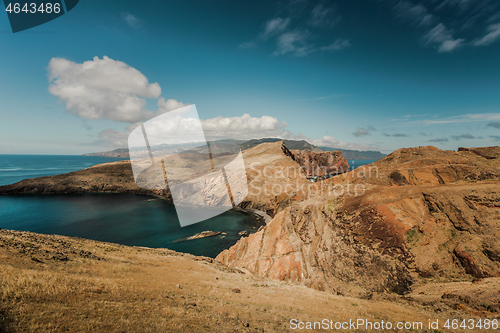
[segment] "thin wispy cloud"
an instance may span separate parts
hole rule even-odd
[[[469,8],[477,0],[444,0],[435,8],[439,10],[446,6],[455,7],[457,7],[462,11]]]
[[[257,43],[252,41],[250,42],[246,42],[242,43],[237,47],[244,49],[253,49],[258,47]]]
[[[408,1],[400,1],[395,5],[394,9],[398,18],[403,21],[407,21],[414,25],[421,26],[430,26],[435,20],[434,16],[427,10],[427,8],[420,4],[414,4]]]
[[[311,12],[311,17],[310,22],[312,26],[317,27],[332,27],[336,25],[341,19],[341,15],[336,15],[336,11],[333,8],[325,6],[323,3],[316,5]]]
[[[351,133],[356,137],[358,137],[370,135],[369,130],[366,130],[368,129],[358,127],[355,132]]]
[[[385,133],[382,133],[383,136],[388,137],[395,137],[397,138],[410,137],[410,135],[404,134],[402,133],[388,134],[384,132]]]
[[[142,26],[142,22],[135,16],[127,12],[123,12],[121,15],[123,21],[130,27],[134,29],[137,29],[141,27]]]
[[[451,138],[457,141],[459,140],[466,139],[478,139],[482,137],[476,137],[470,134],[461,134],[463,135],[453,136]]]
[[[333,94],[331,95],[318,97],[302,99],[296,100],[299,102],[312,101],[329,100],[327,99],[346,97],[350,97],[359,96],[356,94]]]
[[[305,139],[310,143],[319,147],[324,147],[344,149],[365,150],[373,150],[378,148],[371,145],[365,145],[347,142],[339,140],[334,137],[330,136],[325,136],[320,139]]]
[[[324,43],[318,43],[326,33],[331,34],[331,29],[341,21],[341,15],[337,13],[336,9],[322,1],[312,0],[314,1],[289,1],[282,6],[275,17],[268,20],[262,25],[261,31],[253,41],[249,41],[239,44],[238,47],[242,49],[251,49],[274,42],[276,47],[272,55],[277,56],[290,55],[298,57],[304,57],[311,53],[318,51],[328,52],[339,51],[351,47],[351,41],[346,38],[336,38],[331,45],[320,45]]]
[[[453,39],[453,31],[447,28],[441,23],[437,25],[423,37],[426,44],[430,45],[434,45],[437,49],[439,53],[450,52],[462,46],[465,40],[461,38]]]
[[[496,23],[498,24],[493,24],[487,27],[487,34],[473,43],[474,46],[486,46],[491,44],[495,42],[500,39],[500,23]]]
[[[472,0],[445,0],[440,3],[435,2],[418,0],[411,1],[407,0],[401,0],[393,2],[392,8],[396,18],[401,22],[412,25],[416,29],[422,30],[422,34],[421,39],[426,46],[432,46],[440,53],[447,53],[455,51],[462,47],[486,46],[500,40],[500,2],[487,0],[480,1]],[[483,26],[484,22],[489,22],[485,31],[481,31],[477,28]]]
[[[310,53],[315,51],[315,48],[311,45],[307,43],[308,35],[307,31],[296,31],[284,33],[279,37],[277,43],[277,50],[272,54],[276,56],[283,55],[290,53],[295,56],[300,57],[306,56]]]
[[[481,113],[479,114],[468,114],[440,119],[435,118],[433,119],[426,119],[414,121],[402,122],[402,124],[413,125],[430,125],[451,124],[458,123],[481,122],[485,122],[489,121],[491,122],[500,121],[500,113]]]
[[[434,138],[436,139],[432,139],[428,140],[428,142],[439,143],[444,143],[449,141],[448,138]]]
[[[500,142],[500,136],[489,135],[491,136],[488,136],[494,140],[492,141],[499,142]]]
[[[487,126],[487,127],[491,127],[495,128],[500,129],[500,122],[490,122]]]
[[[278,17],[270,20],[266,22],[264,30],[261,34],[260,37],[261,39],[266,40],[279,34],[280,33],[285,31],[285,30],[289,25],[291,21],[290,17],[284,19],[280,17]]]
[[[338,38],[340,39],[335,40],[335,42],[327,46],[324,46],[320,48],[321,50],[326,51],[338,51],[351,47],[351,44],[349,40],[348,39],[344,39]]]

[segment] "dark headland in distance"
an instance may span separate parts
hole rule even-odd
[[[263,139],[240,140],[225,139],[211,142],[211,144],[231,144],[239,146],[241,150],[249,149],[264,143],[271,143],[281,141],[283,141],[288,149],[295,150],[310,150],[314,152],[335,151],[340,151],[343,157],[349,160],[378,160],[388,156],[378,151],[363,151],[335,148],[323,147],[319,147],[311,144],[304,140],[289,140],[277,138],[261,138]],[[128,148],[119,148],[111,151],[92,153],[85,154],[82,156],[99,156],[106,157],[129,158],[129,153]],[[175,149],[178,147],[173,147],[171,148]]]

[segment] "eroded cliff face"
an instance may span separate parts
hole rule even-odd
[[[370,165],[316,184],[316,192],[309,196],[297,192],[295,199],[258,233],[242,239],[230,249],[223,252],[216,259],[224,264],[274,279],[299,282],[315,288],[355,296],[363,296],[375,291],[407,292],[411,285],[430,278],[434,281],[467,280],[479,278],[500,276],[500,184],[499,180],[500,162],[497,153],[500,147],[488,148],[488,156],[467,150],[458,152],[442,151],[433,146],[398,150],[382,160]],[[355,191],[348,192],[349,187],[356,187]]]
[[[264,228],[246,238],[242,238],[239,242],[228,250],[223,251],[215,260],[232,267],[237,267],[249,273],[278,280],[302,283],[313,288],[342,295],[364,295],[373,291],[381,292],[388,291],[403,293],[407,291],[412,283],[412,279],[404,265],[368,246],[356,241],[344,224],[335,217],[335,211],[331,207],[309,202],[302,202],[293,204],[281,212]]]
[[[307,176],[312,176],[335,175],[344,173],[350,170],[349,164],[345,158],[342,155],[340,151],[319,152],[315,152],[308,150],[292,150],[292,152],[294,159],[302,168],[302,169]]]

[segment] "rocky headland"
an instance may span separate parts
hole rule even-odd
[[[291,150],[295,160],[302,168],[307,176],[326,176],[324,175],[332,176],[344,173],[350,171],[350,167],[348,162],[342,155],[341,151],[321,152],[316,152],[309,150]]]
[[[262,210],[272,219],[256,233],[241,238],[233,247],[220,253],[216,260],[225,267],[243,272],[253,279],[268,279],[294,285],[302,285],[335,295],[373,300],[399,300],[437,312],[457,310],[461,315],[496,316],[500,302],[497,288],[500,280],[500,193],[500,147],[476,148],[462,148],[457,151],[444,151],[432,146],[400,149],[376,162],[316,183],[305,179],[303,169],[306,162],[329,168],[344,161],[337,152],[319,157],[315,152],[292,152],[281,142],[270,142],[245,150],[243,154],[246,167],[249,194],[239,206],[243,209]],[[101,165],[64,175],[26,180],[12,185],[0,187],[0,194],[36,193],[40,194],[86,192],[131,192],[141,194],[153,194],[169,199],[169,192],[144,190],[135,185],[128,161]]]
[[[457,151],[443,151],[435,147],[402,148],[379,161],[313,185],[309,193],[300,190],[285,208],[280,210],[266,227],[221,253],[215,260],[248,273],[280,280],[302,283],[313,288],[338,294],[369,298],[375,293],[392,292],[399,294],[410,294],[424,284],[457,281],[474,281],[491,277],[495,282],[500,275],[500,199],[500,147],[468,149]],[[470,296],[467,301],[472,304],[499,304],[498,294],[493,293],[484,301],[485,294]]]

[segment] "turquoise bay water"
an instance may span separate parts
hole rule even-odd
[[[240,212],[229,211],[211,219],[189,226],[181,228],[173,205],[159,198],[129,194],[109,194],[88,193],[84,194],[58,195],[18,195],[0,196],[0,228],[49,234],[55,234],[79,237],[127,245],[169,248],[178,251],[214,257],[223,250],[233,245],[239,239],[238,232],[245,230],[250,233],[256,231],[261,223],[251,216]],[[23,179],[60,174],[83,169],[98,164],[123,159],[92,156],[15,155],[0,155],[0,185],[10,184]],[[193,235],[206,230],[224,232],[228,234],[190,241],[174,242],[180,238]]]
[[[211,219],[185,227],[180,227],[174,206],[164,200],[152,197],[129,194],[88,194],[54,195],[32,195],[0,196],[0,227],[4,229],[73,236],[133,246],[142,246],[158,248],[167,248],[178,251],[213,257],[225,249],[235,244],[240,237],[237,233],[245,229],[248,233],[256,231],[260,225],[256,219],[244,213],[229,211]],[[174,242],[180,238],[193,235],[205,230],[226,232],[226,236],[217,236],[188,241]]]
[[[351,170],[353,170],[356,168],[361,167],[359,166],[370,164],[378,160],[347,160],[350,166]]]

